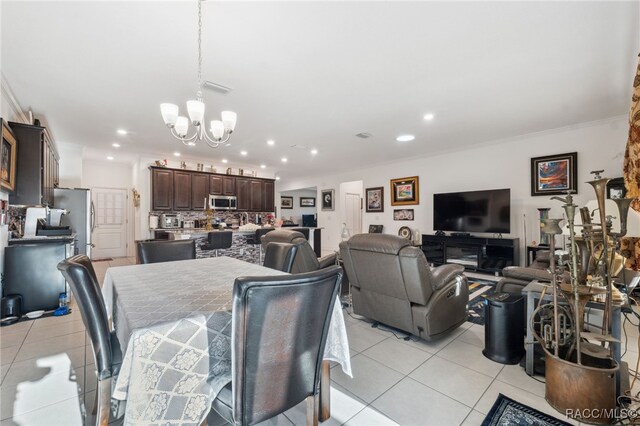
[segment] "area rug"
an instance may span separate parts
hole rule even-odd
[[[497,283],[493,281],[474,278],[469,277],[468,280],[469,295],[468,312],[468,321],[480,325],[485,325],[484,308],[484,301],[487,296],[495,292],[495,288]]]
[[[517,402],[499,393],[498,398],[484,420],[481,426],[510,426],[514,425],[531,426],[562,426],[570,424],[556,418],[543,413],[526,405]]]

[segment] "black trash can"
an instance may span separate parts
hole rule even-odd
[[[486,297],[485,303],[485,348],[483,352],[484,356],[494,361],[504,364],[517,364],[525,354],[524,343],[524,317],[525,301],[523,296],[506,293],[496,293]]]

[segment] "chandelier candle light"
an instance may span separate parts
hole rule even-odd
[[[210,148],[216,148],[228,142],[236,124],[237,116],[235,112],[229,111],[222,111],[221,116],[221,120],[214,120],[210,121],[210,130],[212,137],[207,134],[204,127],[204,117],[205,107],[202,96],[202,74],[201,70],[202,66],[202,0],[198,0],[198,73],[197,77],[198,81],[198,89],[196,95],[196,100],[191,100],[187,101],[187,110],[189,118],[180,115],[178,106],[170,103],[162,103],[160,106],[162,116],[166,126],[170,129],[173,136],[180,140],[184,144],[190,146],[195,146],[197,140],[204,140]],[[191,136],[187,136],[189,129],[189,119],[196,129],[195,133]]]

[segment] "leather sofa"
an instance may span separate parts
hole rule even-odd
[[[503,278],[496,284],[496,292],[503,292],[520,295],[523,288],[531,282],[535,280],[546,283],[551,282],[552,277],[549,271],[550,263],[550,251],[539,251],[535,259],[530,266],[526,267],[511,266],[503,268],[502,272]]]
[[[467,320],[467,306],[469,299],[467,280],[463,274],[464,268],[460,265],[444,265],[431,270],[422,250],[414,246],[406,239],[387,234],[359,234],[340,244],[340,251],[351,287],[353,312],[428,340],[437,338],[456,328]]]
[[[297,250],[292,268],[291,273],[303,273],[310,272],[325,268],[336,264],[336,254],[334,253],[318,258],[307,240],[301,232],[288,229],[277,229],[262,236],[261,240],[263,249],[266,250],[267,245],[272,242],[293,244],[297,246]]]

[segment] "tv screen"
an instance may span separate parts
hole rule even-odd
[[[510,189],[489,190],[434,194],[433,204],[434,208],[433,225],[433,230],[459,232],[494,233],[510,233]]]

